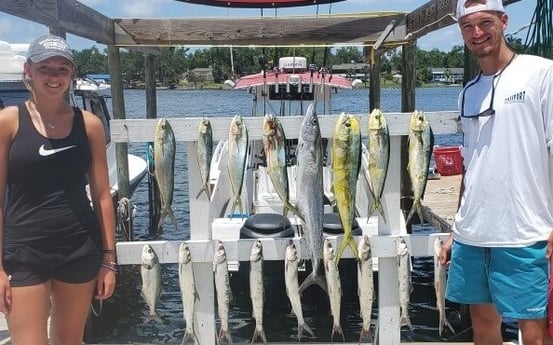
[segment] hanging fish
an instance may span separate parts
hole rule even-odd
[[[203,118],[200,122],[198,130],[197,153],[197,160],[202,181],[202,186],[196,197],[196,200],[204,191],[209,200],[211,196],[211,193],[209,185],[210,181],[210,170],[213,153],[213,145],[212,128],[209,119]]]
[[[154,175],[159,189],[161,202],[161,214],[157,228],[157,230],[160,230],[166,217],[170,217],[177,230],[177,222],[171,207],[172,206],[174,187],[174,172],[176,145],[174,133],[171,126],[167,120],[163,118],[158,120],[155,131],[154,144]]]
[[[361,135],[359,123],[355,116],[345,113],[341,113],[336,122],[332,140],[332,176],[333,174],[332,186],[344,234],[336,253],[336,262],[339,262],[346,246],[350,247],[355,257],[357,257],[357,245],[352,234],[353,223],[355,219],[355,206],[357,182],[361,160]]]
[[[390,140],[388,127],[383,113],[378,109],[374,109],[369,116],[368,123],[368,147],[369,157],[368,169],[370,180],[370,190],[373,200],[373,202],[368,212],[367,219],[377,210],[380,214],[385,223],[386,219],[381,199],[382,197],[388,169],[390,152]]]
[[[241,194],[243,183],[247,157],[249,141],[248,136],[248,131],[245,123],[242,117],[238,115],[235,115],[231,122],[229,131],[228,148],[228,170],[232,192],[232,204],[230,212],[231,216],[237,207],[239,207],[240,213],[244,215],[244,209],[242,203]]]
[[[414,195],[414,200],[411,209],[408,214],[406,220],[408,224],[410,220],[416,211],[422,223],[424,220],[422,209],[421,200],[423,199],[426,186],[433,146],[434,138],[431,127],[423,112],[414,111],[411,116],[409,126],[408,149],[408,171]]]

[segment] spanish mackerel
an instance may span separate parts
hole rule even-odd
[[[410,121],[408,143],[408,172],[411,182],[414,200],[410,211],[406,219],[407,224],[416,211],[422,224],[424,219],[422,209],[421,200],[423,199],[426,186],[433,146],[434,138],[431,127],[423,112],[416,111],[411,114]]]
[[[221,241],[217,240],[215,244],[215,249],[213,265],[216,293],[218,314],[220,319],[220,329],[217,335],[217,343],[220,343],[221,339],[225,337],[227,338],[229,344],[233,344],[232,339],[228,325],[229,309],[232,293],[231,293],[229,277],[228,266],[225,249]]]
[[[369,156],[368,169],[370,181],[370,191],[373,198],[373,202],[368,212],[367,220],[377,210],[380,214],[384,222],[387,222],[382,203],[382,197],[388,169],[390,152],[390,144],[389,131],[386,120],[382,112],[378,109],[374,109],[369,116],[368,123],[368,148]]]
[[[231,217],[236,208],[239,207],[240,212],[243,216],[244,212],[242,203],[241,194],[243,183],[247,157],[249,141],[248,136],[248,131],[245,123],[242,117],[238,115],[233,117],[230,126],[228,144],[228,171],[230,179],[232,194],[232,204],[230,212]]]
[[[273,186],[283,204],[283,216],[287,216],[289,210],[299,216],[298,210],[290,203],[289,198],[288,173],[287,166],[288,164],[286,150],[286,138],[280,122],[277,117],[272,114],[266,114],[264,118],[263,127],[263,139],[264,149],[267,165],[267,172],[271,180]]]
[[[164,117],[157,121],[154,138],[154,176],[159,190],[161,205],[161,213],[157,227],[158,232],[160,230],[166,217],[170,217],[177,230],[177,223],[171,206],[172,206],[174,187],[174,172],[176,145],[174,133],[170,124]]]
[[[298,276],[298,258],[297,249],[294,243],[290,241],[286,248],[285,259],[285,279],[286,293],[290,301],[292,312],[296,315],[298,326],[298,341],[301,341],[301,337],[304,331],[305,330],[311,337],[315,337],[314,333],[306,323],[303,317],[301,298],[299,293]]]
[[[202,186],[196,197],[196,200],[204,191],[209,200],[211,196],[211,192],[209,187],[210,179],[210,170],[213,153],[213,146],[212,129],[210,121],[208,118],[203,118],[200,122],[198,129],[197,156],[197,160],[202,181]]]
[[[296,193],[297,207],[301,216],[302,229],[310,251],[312,271],[305,279],[300,286],[300,294],[309,286],[315,283],[319,285],[326,291],[326,284],[324,279],[319,273],[320,263],[323,258],[323,164],[322,140],[319,123],[314,104],[310,104],[303,118],[298,138],[297,152]]]
[[[182,242],[179,247],[178,268],[179,285],[180,287],[182,301],[184,318],[186,322],[186,328],[182,343],[183,344],[190,340],[193,340],[195,345],[200,343],[195,332],[194,322],[195,310],[195,304],[199,297],[196,288],[192,259],[189,247],[186,242]]]
[[[361,160],[361,135],[359,123],[355,116],[345,113],[341,113],[336,122],[332,140],[332,152],[331,157],[333,177],[332,186],[344,235],[336,253],[336,264],[340,261],[341,257],[347,245],[350,247],[355,257],[357,257],[357,245],[353,236],[352,229],[355,218],[356,189]]]
[[[446,315],[445,304],[446,271],[446,266],[441,264],[439,258],[440,253],[442,245],[440,238],[436,237],[434,244],[434,285],[436,296],[436,303],[439,314],[439,335],[442,335],[444,326],[447,326],[454,334],[455,332],[452,326],[449,322]]]
[[[261,242],[259,239],[255,241],[250,254],[250,273],[249,277],[250,291],[250,295],[252,303],[252,315],[255,320],[255,329],[252,338],[252,345],[259,336],[266,345],[267,341],[263,327],[263,315],[265,295],[263,280],[263,247]]]

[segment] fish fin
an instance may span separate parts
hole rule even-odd
[[[306,332],[312,337],[310,338],[315,338],[315,334],[314,333],[308,325],[304,322],[303,324],[298,324],[298,340],[301,341],[301,335],[305,332]]]
[[[326,293],[328,293],[326,282],[323,276],[319,275],[315,276],[315,272],[311,272],[305,279],[302,283],[299,288],[299,291],[300,295],[302,294],[305,289],[314,284],[316,284],[320,286],[325,292]]]
[[[369,326],[369,329],[365,329],[362,327],[360,334],[359,340],[359,344],[360,344],[364,342],[368,343],[372,343],[374,341],[374,337]]]
[[[349,235],[344,235],[341,242],[336,254],[336,258],[335,261],[337,266],[345,249],[348,245],[350,247],[353,253],[354,257],[357,260],[358,255],[357,244],[355,240],[351,234]]]
[[[259,329],[255,328],[254,333],[252,337],[251,344],[255,344],[254,343],[257,338],[261,338],[261,339],[265,345],[267,344],[267,341],[264,330],[263,329],[257,330]]]
[[[344,343],[345,341],[345,337],[343,333],[342,329],[340,325],[334,325],[332,330],[331,337],[331,343],[333,343],[333,339],[335,334],[338,334],[342,336],[342,339]]]

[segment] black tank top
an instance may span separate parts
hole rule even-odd
[[[7,183],[8,191],[5,212],[5,220],[4,238],[5,244],[33,243],[35,241],[45,241],[54,244],[61,238],[68,240],[74,236],[89,234],[97,241],[99,234],[96,220],[86,193],[87,176],[91,163],[91,154],[81,109],[75,108],[72,128],[69,136],[59,139],[46,138],[38,132],[33,124],[25,104],[19,104],[19,127],[9,150],[7,173]]]

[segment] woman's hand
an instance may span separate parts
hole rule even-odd
[[[107,299],[112,296],[115,288],[116,282],[116,272],[112,269],[102,266],[101,266],[99,270],[97,281],[96,294],[95,298],[99,300],[103,300]]]
[[[10,278],[4,270],[0,270],[0,312],[7,314],[10,312],[12,301],[11,289],[10,284]]]

